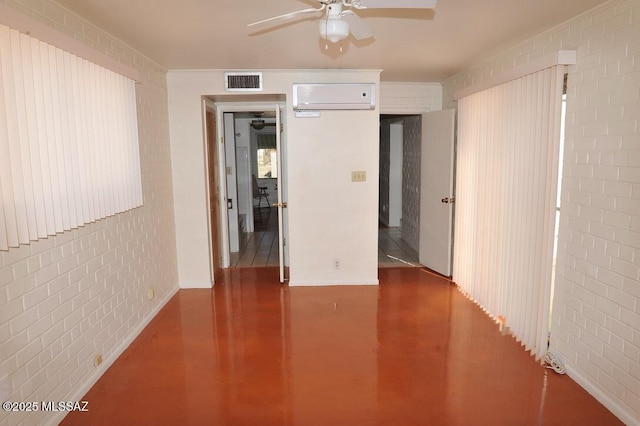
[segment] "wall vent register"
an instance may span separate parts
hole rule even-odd
[[[225,72],[225,91],[262,91],[262,72]]]

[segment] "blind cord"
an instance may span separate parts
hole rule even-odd
[[[565,374],[566,372],[565,368],[560,359],[550,351],[547,351],[544,356],[544,362],[546,363],[545,368],[551,369],[555,371],[556,373],[561,374]]]

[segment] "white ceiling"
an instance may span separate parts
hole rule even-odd
[[[515,44],[600,4],[606,0],[439,0],[435,10],[372,10],[359,13],[374,32],[376,38],[358,41],[350,37],[338,45],[331,45],[325,50],[325,41],[319,38],[317,19],[311,17],[276,27],[261,27],[258,31],[247,28],[247,24],[277,15],[317,6],[317,1],[310,0],[56,0],[62,5],[96,24],[168,69],[368,69],[382,69],[382,81],[412,81],[438,82],[459,72],[492,50]]]

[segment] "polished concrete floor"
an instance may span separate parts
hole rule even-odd
[[[618,425],[617,419],[572,380],[539,366],[510,336],[502,335],[495,324],[475,305],[460,294],[452,284],[419,268],[381,268],[379,286],[289,287],[278,284],[276,268],[239,268],[225,271],[225,279],[212,290],[181,290],[86,395],[90,412],[69,414],[62,424],[69,425],[513,425]]]

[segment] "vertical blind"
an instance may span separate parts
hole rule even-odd
[[[142,205],[142,195],[135,90],[134,81],[6,26],[0,24],[0,199],[0,251],[81,226]]]
[[[563,77],[563,67],[554,66],[460,99],[458,106],[458,123],[454,264],[454,280],[463,292],[497,320],[504,321],[512,334],[539,360],[547,350],[550,295],[554,233]]]
[[[276,137],[275,133],[271,134],[258,134],[257,137],[257,149],[276,149]]]

